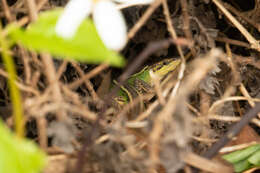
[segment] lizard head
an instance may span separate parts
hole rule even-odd
[[[166,59],[164,60],[163,60],[157,63],[152,66],[151,66],[150,70],[152,70],[154,74],[156,74],[159,78],[160,79],[164,78],[168,73],[175,70],[181,62],[181,60],[179,59]]]

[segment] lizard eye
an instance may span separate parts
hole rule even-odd
[[[168,61],[164,61],[163,64],[163,65],[167,65],[168,63]]]

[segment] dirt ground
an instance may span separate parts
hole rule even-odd
[[[190,172],[232,172],[231,166],[223,161],[220,157],[224,148],[256,142],[260,143],[260,116],[255,116],[254,121],[244,123],[243,117],[248,116],[247,112],[252,109],[260,99],[260,45],[258,41],[260,37],[260,0],[221,0],[158,0],[150,5],[130,7],[122,10],[128,26],[128,45],[120,52],[128,61],[127,66],[122,69],[109,67],[103,64],[99,65],[93,65],[58,59],[45,60],[39,54],[27,50],[19,45],[13,46],[11,54],[15,60],[18,75],[17,84],[22,94],[24,113],[26,117],[26,136],[37,142],[42,149],[48,154],[49,163],[44,171],[46,173],[89,173],[93,172],[102,173],[123,173],[151,172],[155,173]],[[154,80],[154,87],[150,93],[143,93],[131,102],[119,108],[113,105],[116,91],[110,89],[111,81],[115,80],[122,83],[133,74],[145,67],[168,58],[181,59],[183,64],[166,76],[165,83]],[[32,10],[28,3],[33,2],[38,5],[38,13],[56,8],[65,6],[68,0],[1,0],[0,9],[0,18],[3,26],[13,22],[21,22],[26,18],[22,25],[26,27],[31,21],[30,14]],[[7,80],[8,76],[2,64],[0,70],[0,116],[11,128],[13,123],[12,108],[8,91]],[[226,135],[235,123],[240,132],[234,138],[218,142]],[[132,110],[142,101],[145,108],[138,112]],[[214,144],[219,142],[223,150],[214,149]],[[152,93],[152,97],[145,99]]]

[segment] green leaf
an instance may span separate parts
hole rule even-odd
[[[260,144],[257,144],[246,148],[242,150],[236,151],[229,154],[224,155],[223,158],[229,162],[234,163],[239,162],[239,161],[247,159],[247,158],[255,152],[260,149]]]
[[[250,168],[251,168],[252,165],[247,161],[249,160],[244,160],[240,161],[234,164],[234,168],[235,172],[241,172],[246,170]]]
[[[10,36],[13,41],[18,42],[27,48],[35,51],[42,52],[48,52],[55,56],[64,58],[68,58],[79,61],[83,62],[96,64],[105,63],[115,66],[120,67],[124,66],[125,62],[124,58],[117,53],[106,48],[106,47],[101,40],[91,19],[84,20],[78,29],[76,35],[71,39],[64,39],[58,36],[55,31],[55,26],[58,18],[63,10],[58,9],[41,13],[37,21],[33,23],[25,30],[18,27],[12,27],[9,32]]]
[[[254,165],[260,165],[260,150],[259,150],[253,154],[248,160],[248,161]]]
[[[6,128],[2,122],[1,120],[0,123],[0,134],[1,132],[0,139],[0,172],[3,173],[36,173],[40,172],[46,163],[45,156],[45,154],[41,151],[38,148],[34,143],[28,140],[18,138],[12,135],[10,131]]]

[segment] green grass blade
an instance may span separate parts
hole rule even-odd
[[[247,159],[245,160],[243,160],[238,162],[234,164],[234,168],[235,172],[242,172],[250,168],[251,168],[252,165],[249,163]]]
[[[0,25],[0,45],[2,49],[2,56],[4,64],[9,76],[8,83],[9,84],[11,100],[13,108],[13,112],[15,123],[16,134],[20,137],[23,137],[24,135],[24,121],[22,104],[21,100],[21,96],[19,91],[15,83],[16,77],[17,76],[16,73],[15,66],[12,57],[8,54],[9,48],[9,44],[7,40],[3,37],[1,33],[2,29]]]
[[[233,152],[229,154],[224,155],[223,158],[224,159],[228,161],[228,162],[235,163],[246,159],[255,152],[260,149],[260,144],[256,144],[256,145],[251,146],[245,149]]]
[[[251,164],[260,166],[260,149],[257,151],[251,156],[250,157],[248,160]]]

